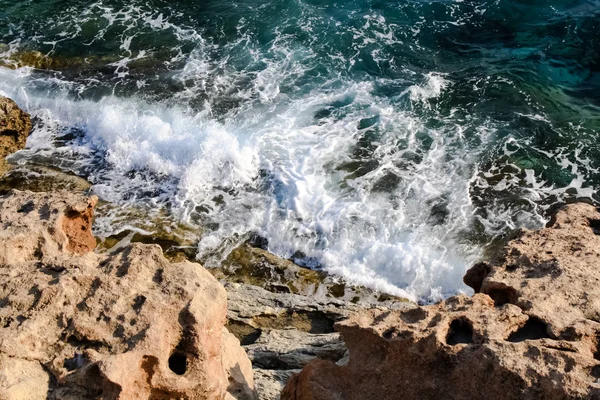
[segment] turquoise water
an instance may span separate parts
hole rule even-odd
[[[430,302],[464,290],[461,276],[493,238],[519,227],[540,228],[551,205],[578,197],[598,202],[600,173],[600,1],[372,1],[274,0],[252,1],[31,1],[18,3],[0,0],[0,57],[13,66],[36,51],[53,59],[43,68],[0,68],[0,92],[13,98],[35,116],[35,129],[26,150],[13,158],[16,163],[47,163],[86,177],[99,196],[123,207],[141,207],[148,216],[164,213],[197,231],[199,260],[215,266],[231,249],[254,232],[269,239],[269,250],[314,268],[323,268],[349,281]],[[144,218],[117,211],[99,218],[96,234],[104,236],[144,225]]]

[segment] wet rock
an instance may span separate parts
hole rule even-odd
[[[198,237],[202,234],[202,229],[196,226],[179,221],[170,214],[168,210],[161,208],[147,210],[138,206],[120,206],[107,202],[100,202],[97,208],[99,215],[106,216],[110,214],[110,218],[104,219],[98,223],[100,232],[115,232],[108,235],[99,233],[97,239],[99,252],[111,253],[132,243],[156,244],[161,247],[166,258],[175,262],[187,260],[195,263],[196,259]],[[105,226],[106,222],[110,222],[110,226]]]
[[[66,194],[51,195],[16,191],[0,198],[0,362],[3,366],[0,376],[0,391],[6,399],[26,398],[71,399],[92,398],[115,399],[184,398],[194,399],[255,398],[251,364],[239,342],[225,327],[227,310],[225,290],[203,267],[187,261],[172,263],[165,259],[158,245],[132,244],[108,255],[91,252],[90,225],[95,199]]]
[[[224,261],[220,268],[210,269],[216,278],[223,281],[247,284],[258,286],[272,292],[298,294],[326,301],[326,299],[333,298],[362,305],[370,305],[374,303],[388,307],[395,307],[395,303],[404,303],[409,301],[408,299],[382,294],[367,288],[350,285],[339,278],[328,274],[324,271],[314,270],[300,266],[289,260],[277,256],[264,249],[254,247],[246,243],[233,250]]]
[[[7,194],[11,189],[15,189],[23,191],[27,190],[35,192],[48,192],[67,191],[71,193],[84,194],[88,192],[91,187],[91,183],[84,179],[76,175],[55,168],[39,165],[28,164],[16,167],[8,172],[0,178],[0,194]]]
[[[277,291],[307,295],[314,294],[327,276],[324,272],[302,268],[290,261],[276,256],[261,248],[253,247],[248,244],[243,244],[231,252],[222,264],[221,268],[215,269],[213,272],[217,278],[224,278],[229,281],[254,285]]]
[[[7,171],[8,165],[5,159],[7,156],[21,149],[25,148],[27,138],[32,128],[30,116],[19,108],[13,100],[0,96],[0,175]]]
[[[331,361],[317,360],[311,362],[288,382],[282,395],[282,399],[398,399],[474,399],[541,399],[600,398],[599,370],[600,304],[600,278],[596,271],[600,259],[599,212],[589,204],[574,204],[560,209],[551,226],[536,232],[523,231],[506,244],[503,250],[485,263],[478,264],[466,274],[465,281],[481,292],[469,297],[462,295],[445,300],[439,304],[398,311],[373,310],[357,312],[347,320],[335,324],[349,349],[349,363],[343,367]]]
[[[50,57],[36,50],[22,50],[13,53],[8,57],[0,58],[0,66],[13,69],[24,67],[30,67],[40,69],[48,69],[52,68],[52,65],[57,63]],[[0,46],[0,52],[2,49]]]

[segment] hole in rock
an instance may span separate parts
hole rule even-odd
[[[480,293],[483,282],[486,277],[491,271],[491,266],[484,262],[480,263],[476,264],[467,271],[463,278],[463,282],[467,285],[474,289],[475,293]]]
[[[175,374],[180,375],[184,375],[187,369],[187,359],[186,355],[180,352],[174,352],[170,357],[168,361],[169,367]]]
[[[495,306],[498,307],[508,303],[511,304],[517,304],[518,294],[517,290],[512,287],[506,285],[502,283],[495,282],[491,284],[485,288],[485,293],[489,295],[494,301]]]
[[[81,354],[75,353],[73,357],[68,359],[64,359],[63,367],[69,371],[73,371],[81,367],[85,364],[85,358],[83,354]]]
[[[534,340],[546,338],[550,338],[547,331],[547,324],[539,319],[534,317],[530,317],[524,326],[520,328],[509,336],[507,340],[510,342],[521,342],[527,340]]]
[[[141,309],[144,304],[146,300],[146,297],[142,295],[139,295],[134,299],[134,303],[132,307],[137,314],[139,314],[140,313]]]
[[[6,129],[2,131],[1,135],[3,136],[7,136],[11,137],[17,141],[18,141],[19,136],[19,132],[16,130],[10,129]]]
[[[393,338],[394,334],[396,333],[396,329],[395,328],[391,328],[385,331],[384,331],[382,335],[384,338],[389,340]]]
[[[262,333],[262,331],[260,328],[256,328],[248,324],[241,322],[242,321],[229,320],[226,325],[229,331],[240,341],[242,346],[245,346],[253,344],[258,340]]]
[[[35,209],[35,205],[33,201],[28,201],[28,202],[21,206],[17,211],[19,213],[23,213],[28,214]]]
[[[473,343],[473,330],[471,322],[465,318],[460,318],[453,321],[450,325],[446,341],[448,345],[466,344]]]
[[[416,323],[426,318],[427,316],[427,312],[423,309],[419,307],[418,308],[414,308],[403,312],[401,314],[401,318],[404,322],[409,323]]]
[[[589,225],[591,227],[595,235],[600,235],[600,220],[596,219],[588,219]]]

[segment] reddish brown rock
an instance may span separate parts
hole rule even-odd
[[[7,165],[5,157],[21,149],[25,148],[27,138],[32,128],[30,116],[19,108],[13,100],[0,96],[0,174],[3,174],[7,169]]]
[[[85,251],[92,246],[83,239],[88,238],[94,199],[65,194],[48,195],[17,191],[0,198],[0,366],[0,398],[5,399],[80,399],[84,398],[121,399],[152,399],[175,398],[200,399],[255,399],[250,361],[237,340],[225,329],[227,302],[225,289],[199,264],[188,262],[172,263],[165,259],[158,245],[133,244],[107,256]]]
[[[536,232],[523,231],[507,244],[498,256],[487,263],[475,266],[465,277],[465,281],[482,292],[470,298],[464,295],[451,298],[439,304],[415,308],[407,311],[363,311],[336,325],[350,350],[349,364],[342,366],[319,360],[311,363],[289,381],[282,395],[283,399],[508,399],[539,399],[600,398],[600,358],[599,354],[600,322],[600,275],[597,270],[600,259],[600,214],[593,206],[575,203],[559,211],[552,226]]]
[[[97,198],[93,197],[86,203],[76,203],[68,207],[62,219],[62,229],[68,239],[66,249],[71,252],[81,254],[94,250],[96,246],[96,241],[91,231],[94,211],[94,207],[97,202]]]

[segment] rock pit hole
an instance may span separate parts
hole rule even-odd
[[[171,371],[178,375],[184,375],[187,370],[187,359],[186,355],[181,352],[177,351],[170,356],[168,361],[169,367]]]
[[[509,336],[507,340],[514,343],[521,342],[527,340],[536,340],[545,338],[549,338],[547,324],[541,320],[534,317],[530,317],[527,321],[525,325],[514,332]]]
[[[596,219],[588,219],[588,222],[590,227],[596,235],[600,235],[600,220]]]
[[[494,301],[495,306],[498,307],[508,303],[517,305],[518,293],[516,289],[499,282],[494,282],[489,285],[485,289],[485,293],[489,295]]]
[[[448,345],[467,344],[473,343],[473,330],[472,323],[468,319],[464,318],[459,318],[452,321],[450,325],[446,341]]]

